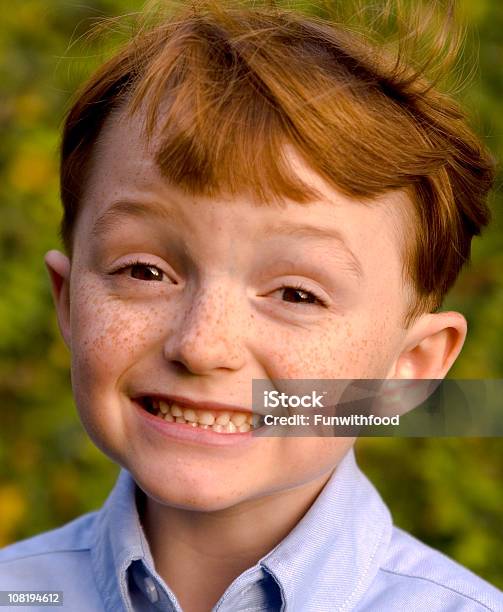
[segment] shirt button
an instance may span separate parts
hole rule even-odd
[[[144,578],[144,583],[147,595],[151,603],[156,603],[159,599],[157,588],[152,578],[148,576]]]

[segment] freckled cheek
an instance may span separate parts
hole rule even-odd
[[[170,319],[165,312],[154,304],[137,303],[106,299],[99,300],[87,297],[83,294],[72,303],[72,357],[75,367],[88,372],[95,376],[121,370],[149,351],[162,350],[163,342],[170,330]]]
[[[294,329],[274,334],[275,341],[270,346],[267,357],[270,375],[274,378],[289,378],[293,379],[304,378],[378,378],[385,375],[390,352],[389,340],[386,325],[369,321],[347,320],[338,322],[321,330],[299,331]]]

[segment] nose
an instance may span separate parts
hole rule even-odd
[[[243,366],[245,358],[245,348],[243,342],[243,314],[240,310],[237,299],[232,300],[231,291],[218,281],[199,288],[194,296],[188,297],[189,305],[180,315],[174,329],[166,340],[164,346],[164,358],[171,362],[183,365],[185,369],[194,374],[208,374],[216,370],[238,370]]]

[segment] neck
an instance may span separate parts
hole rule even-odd
[[[173,591],[184,611],[191,612],[207,611],[215,604],[232,581],[244,571],[255,564],[281,541],[297,524],[312,504],[329,478],[330,473],[304,485],[257,499],[247,501],[223,510],[206,512],[176,508],[160,504],[150,498],[146,498],[141,518],[157,571]]]

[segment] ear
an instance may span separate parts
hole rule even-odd
[[[68,257],[60,251],[52,250],[45,254],[45,263],[50,276],[52,288],[52,293],[57,315],[59,327],[63,338],[69,349],[71,345],[70,318],[70,279],[71,263]]]
[[[467,331],[467,322],[461,314],[456,312],[441,312],[421,316],[408,330],[404,340],[401,352],[391,369],[388,377],[399,379],[443,379],[453,364],[460,352],[465,340]]]

